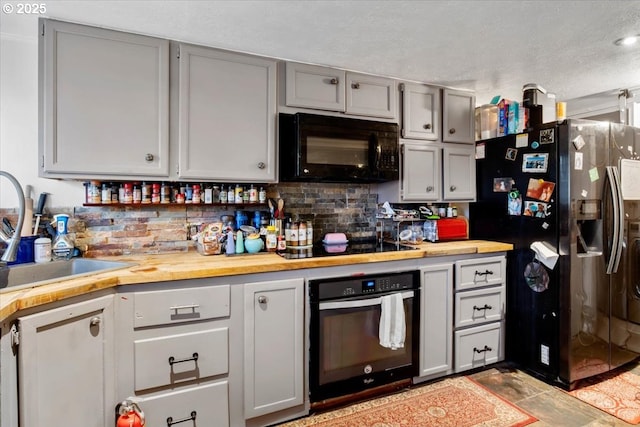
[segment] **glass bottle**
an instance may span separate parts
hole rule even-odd
[[[257,203],[258,201],[258,192],[257,190],[253,184],[251,184],[249,191],[249,200],[247,200],[251,203]]]
[[[230,183],[228,188],[227,195],[227,203],[232,204],[230,203],[235,203],[235,193],[234,188]]]
[[[219,198],[219,202],[222,204],[224,204],[228,203],[228,194],[226,189],[225,188],[224,184],[222,184],[220,188]]]
[[[277,239],[276,230],[275,226],[271,225],[267,227],[266,244],[266,248],[268,252],[275,252],[277,248]]]
[[[266,192],[264,189],[264,187],[260,187],[258,194],[258,202],[261,203],[266,203]]]

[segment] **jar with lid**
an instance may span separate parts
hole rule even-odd
[[[298,246],[305,246],[307,242],[307,236],[306,221],[300,221],[298,227]]]
[[[276,230],[275,226],[270,225],[267,227],[266,244],[266,248],[268,252],[275,252],[277,248],[277,239]]]
[[[236,184],[235,188],[234,197],[234,203],[238,204],[242,204],[243,202],[243,188],[240,184]]]
[[[116,182],[112,182],[110,183],[111,191],[111,203],[118,203],[119,199],[119,187],[117,183]]]
[[[306,232],[307,238],[306,245],[308,246],[313,245],[313,226],[312,221],[307,221],[306,224]]]
[[[87,203],[94,204],[101,204],[101,185],[100,181],[89,181],[87,188],[87,195],[86,199]]]
[[[222,204],[224,204],[228,203],[228,194],[226,189],[225,188],[224,184],[222,184],[220,188],[219,198],[219,202]]]
[[[217,185],[213,185],[212,190],[212,203],[219,203],[220,201],[221,191],[219,186]]]
[[[193,187],[192,202],[192,203],[197,204],[201,203],[201,188],[200,184],[193,184],[192,189]]]
[[[290,236],[291,246],[298,246],[298,235],[299,223],[295,222],[293,222],[292,224],[291,222],[290,232]]]
[[[243,191],[242,198],[242,202],[246,204],[250,202],[249,201],[250,193],[248,189],[244,189]]]
[[[130,204],[133,203],[133,184],[129,182],[127,182],[123,184],[124,192],[124,196],[122,202],[126,204]]]
[[[104,204],[110,204],[111,202],[111,188],[110,184],[106,183],[102,183],[101,198],[101,203]]]
[[[286,242],[285,237],[284,235],[278,235],[277,238],[277,252],[282,252],[286,251],[287,246]]]
[[[134,183],[133,186],[133,203],[141,203],[142,197],[141,187],[139,183]]]
[[[160,194],[160,202],[164,204],[170,203],[171,201],[171,186],[164,182],[161,183]]]
[[[257,203],[258,201],[258,191],[252,183],[249,190],[249,202],[252,203]]]
[[[152,185],[151,202],[155,204],[161,203],[160,202],[161,187],[159,183],[153,183]]]
[[[227,203],[232,204],[230,203],[235,203],[235,193],[234,188],[230,183],[228,188],[227,195]]]
[[[292,246],[291,237],[291,224],[290,222],[286,222],[285,225],[285,236],[286,246]]]
[[[264,188],[265,187],[260,187],[258,194],[258,202],[261,203],[266,203],[266,192]]]
[[[143,181],[141,187],[141,202],[147,204],[151,203],[151,185],[148,183]]]
[[[118,189],[118,201],[121,203],[125,203],[125,193],[124,184],[122,183],[120,183]]]
[[[185,203],[192,203],[193,199],[193,188],[190,184],[186,183],[184,189],[185,187],[184,193],[185,199]]]

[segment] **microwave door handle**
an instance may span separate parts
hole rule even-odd
[[[613,229],[611,247],[609,257],[607,261],[607,268],[606,273],[610,275],[617,272],[623,250],[624,238],[624,207],[618,171],[615,166],[607,166],[606,170],[609,186],[609,193],[611,198],[612,208],[612,218],[611,218]]]
[[[382,300],[381,296],[376,298],[359,299],[338,301],[322,302],[319,305],[319,310],[332,310],[336,309],[359,308],[380,305]],[[405,299],[414,297],[414,291],[406,291],[401,293],[402,298]]]

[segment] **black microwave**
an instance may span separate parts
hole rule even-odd
[[[308,114],[303,113],[289,114],[279,113],[279,178],[281,182],[302,181],[331,182],[354,182],[369,183],[389,181],[399,179],[399,130],[397,124],[339,117]]]

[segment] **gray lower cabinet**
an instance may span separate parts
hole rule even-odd
[[[240,333],[231,320],[231,285],[205,280],[194,280],[134,286],[120,290],[118,294],[119,338],[117,345],[118,363],[118,401],[133,397],[145,414],[148,425],[203,425],[221,427],[233,425],[230,416],[230,359],[237,356],[238,349],[231,349],[231,333]]]
[[[169,173],[169,42],[162,39],[51,20],[42,20],[40,36],[40,126],[39,157],[40,175],[46,177],[88,178],[130,176],[168,177]]]
[[[504,340],[505,334],[504,325],[506,301],[506,258],[502,256],[493,256],[455,261],[455,268],[454,345],[455,350],[454,367],[455,372],[460,372],[504,360]]]
[[[453,264],[441,264],[421,268],[420,331],[420,353],[419,378],[426,379],[443,376],[452,372],[453,357],[452,353],[453,303]]]
[[[66,426],[89,427],[102,427],[114,424],[114,414],[112,410],[114,404],[114,327],[113,296],[109,295],[18,318],[18,326],[20,341],[18,348],[19,392],[19,427],[38,427],[60,423]]]
[[[298,406],[304,404],[304,279],[295,279],[250,283],[244,285],[244,411],[246,420],[252,418]]]
[[[443,144],[443,165],[442,169],[443,183],[443,201],[475,201],[476,197],[476,176],[475,147],[468,147],[460,145],[450,144]]]

